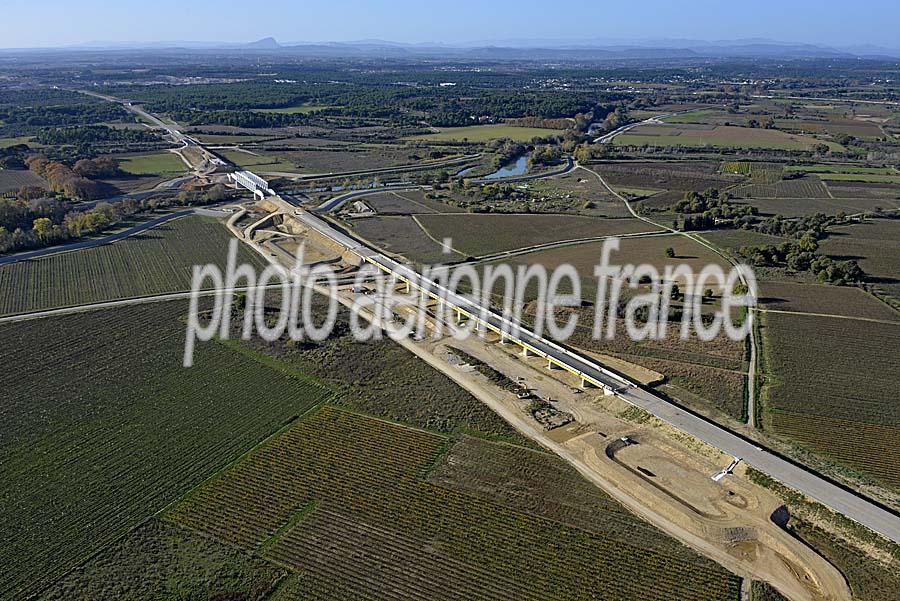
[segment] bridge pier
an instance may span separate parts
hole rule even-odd
[[[533,356],[534,352],[533,354],[526,346],[522,346],[522,356],[525,357]]]
[[[549,370],[553,370],[560,369],[559,366],[555,365],[552,360],[548,358],[548,363],[547,367]]]

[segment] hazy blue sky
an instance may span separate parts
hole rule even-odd
[[[833,45],[852,44],[877,44],[896,47],[900,13],[898,0],[864,0],[850,3],[836,0],[757,0],[749,3],[724,0],[557,1],[501,0],[430,2],[426,0],[376,0],[367,2],[350,0],[239,0],[0,0],[0,48],[58,46],[97,41],[250,41],[271,35],[282,42],[321,41],[344,41],[374,38],[407,42],[464,42],[531,38],[551,39],[626,38],[684,38],[714,40],[756,37]]]

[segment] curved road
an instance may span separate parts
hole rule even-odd
[[[395,185],[386,184],[381,187],[350,191],[330,199],[311,210],[316,213],[327,213],[336,209],[349,200],[356,198],[383,192],[396,191],[431,190],[431,186],[407,184]],[[512,183],[535,180],[563,175],[573,170],[577,165],[571,157],[566,157],[566,164],[557,170],[531,175],[492,179],[471,179],[472,183],[478,184],[485,183]]]

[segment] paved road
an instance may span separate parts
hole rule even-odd
[[[582,356],[556,343],[539,337],[525,328],[518,328],[502,317],[457,294],[444,288],[394,260],[335,229],[319,217],[303,210],[297,210],[294,215],[306,224],[374,264],[407,279],[415,286],[442,297],[454,307],[460,308],[491,326],[511,332],[513,337],[539,354],[563,363],[590,381],[614,390],[619,397],[679,429],[729,454],[742,458],[746,463],[844,515],[895,541],[900,543],[900,517],[868,500],[776,455],[705,419],[676,406]]]
[[[403,184],[394,186],[387,184],[382,187],[351,191],[332,198],[312,210],[317,213],[328,213],[338,208],[346,202],[354,198],[390,191],[431,190],[431,186],[411,185]],[[567,173],[573,170],[576,164],[571,157],[567,157],[565,165],[557,170],[532,175],[490,179],[473,179],[472,183],[513,183],[553,177]]]
[[[341,194],[326,201],[312,210],[317,213],[326,213],[335,210],[348,201],[352,199],[386,192],[397,191],[430,190],[431,186],[411,185],[404,185],[393,186],[386,185],[375,188],[369,188],[361,190],[355,190]]]

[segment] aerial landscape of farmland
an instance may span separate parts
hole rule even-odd
[[[320,601],[425,600],[896,601],[900,590],[900,122],[900,49],[896,44],[897,6],[866,0],[860,7],[763,2],[748,8],[649,1],[633,6],[577,2],[556,15],[534,2],[464,3],[438,11],[400,4],[274,3],[261,11],[230,3],[107,4],[90,0],[69,12],[23,3],[0,7],[6,29],[0,45],[0,493],[0,600]]]

